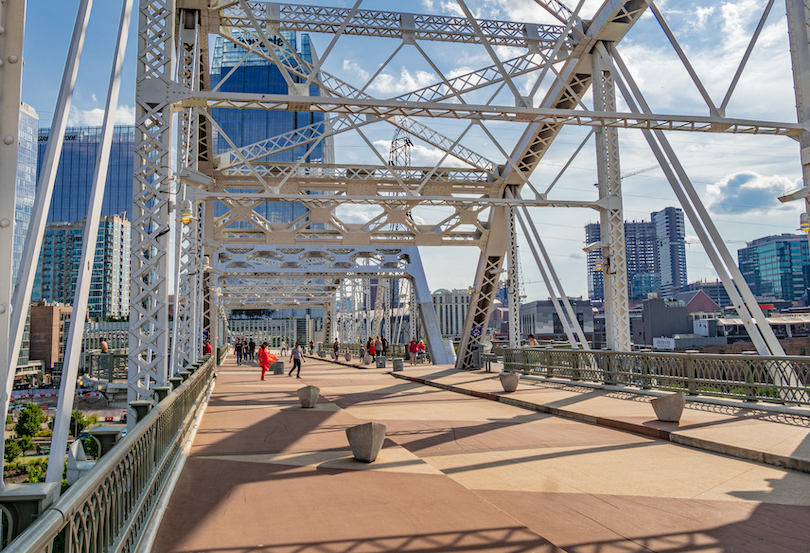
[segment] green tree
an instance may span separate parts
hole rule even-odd
[[[71,414],[70,427],[70,431],[73,432],[74,437],[78,437],[78,436],[88,425],[88,421],[81,412],[81,411],[74,409]]]
[[[15,432],[20,436],[34,436],[40,431],[42,422],[44,421],[44,415],[39,407],[32,403],[28,403],[20,413],[17,423],[15,427]]]
[[[86,455],[90,458],[94,459],[98,459],[99,455],[99,447],[97,441],[91,437],[85,437],[87,438],[82,438],[82,442]]]
[[[35,449],[34,442],[30,436],[22,436],[17,442],[20,447],[23,454],[24,454],[28,451]]]
[[[17,442],[10,439],[6,439],[5,442],[4,456],[6,463],[11,463],[15,461],[22,453],[21,448]]]

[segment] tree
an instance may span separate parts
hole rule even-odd
[[[23,436],[17,442],[20,447],[23,454],[24,454],[28,451],[35,449],[34,442],[30,436]]]
[[[21,448],[17,442],[10,439],[6,439],[5,442],[4,456],[6,463],[10,464],[20,456],[22,452]]]
[[[20,413],[15,428],[15,432],[20,436],[34,436],[40,431],[42,422],[44,421],[44,416],[41,409],[37,405],[29,402]]]
[[[79,410],[74,409],[71,414],[70,429],[73,433],[74,437],[78,437],[78,436],[88,425],[88,421]]]

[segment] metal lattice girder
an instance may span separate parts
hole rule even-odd
[[[629,113],[625,112],[604,112],[563,108],[536,108],[495,105],[457,104],[437,102],[426,102],[418,105],[394,100],[361,100],[355,99],[243,93],[202,92],[197,94],[184,90],[173,90],[172,99],[180,108],[203,105],[212,108],[251,109],[293,111],[308,111],[341,115],[363,115],[386,119],[397,117],[419,117],[442,118],[482,121],[506,121],[556,126],[567,125],[606,127],[633,129],[740,134],[759,134],[789,136],[798,136],[804,128],[796,123],[780,122],[710,116]],[[583,93],[590,84],[590,74],[574,84]],[[533,166],[536,152],[526,152],[525,167]],[[559,104],[575,103],[573,98]]]
[[[342,33],[348,35],[404,39],[408,37],[421,40],[475,44],[481,42],[467,18],[368,10],[358,10]],[[334,33],[350,14],[350,10],[345,8],[254,2],[247,2],[256,19],[269,29],[273,29],[319,33]],[[549,25],[489,20],[480,20],[479,23],[488,41],[493,45],[519,47],[541,46],[551,48],[557,40],[564,27],[557,25]],[[253,28],[250,19],[238,3],[225,0],[216,0],[213,7],[222,7],[220,24],[224,27],[243,28]]]
[[[168,87],[172,81],[172,64],[174,53],[175,17],[173,0],[141,0],[139,4],[139,38],[136,106],[135,169],[133,199],[131,293],[129,352],[128,402],[140,399],[156,400],[152,395],[152,387],[165,384],[167,378],[168,344],[168,294],[167,255],[169,219],[169,173],[171,141],[171,109],[167,96]]]
[[[591,84],[591,70],[589,57],[580,55],[589,52],[598,40],[620,41],[647,7],[646,0],[619,0],[603,4],[590,22],[585,33],[586,37],[577,45],[577,51],[561,70],[559,78],[555,80],[540,104],[540,108],[551,108],[566,111],[577,107],[578,101],[573,94],[581,98]],[[521,172],[531,174],[540,162],[566,121],[549,119],[544,121],[533,121],[527,128],[511,154]],[[606,122],[606,126],[630,128],[660,128],[664,130],[675,130],[713,132],[737,132],[736,127],[709,121],[688,123],[674,119],[653,119],[644,121],[628,119],[616,125]],[[522,184],[509,165],[504,176],[509,184]],[[742,126],[739,132],[746,132]],[[795,132],[785,130],[784,134]]]
[[[503,272],[501,268],[509,246],[509,218],[508,207],[499,207],[492,210],[490,233],[486,245],[482,248],[482,252],[476,272],[476,280],[472,291],[468,313],[465,320],[464,329],[459,346],[456,368],[465,369],[473,367],[473,360],[474,352],[478,345],[486,334],[489,318],[497,291],[500,274]]]
[[[621,190],[621,173],[619,163],[619,144],[617,129],[596,129],[598,187],[600,199],[608,199],[608,204],[600,213],[606,324],[606,341],[608,349],[616,351],[630,351],[632,343],[629,319],[629,301],[624,229],[624,221]],[[601,57],[594,55],[593,60],[593,91],[595,108],[609,110],[615,109],[616,101],[616,89],[612,73],[601,64]]]

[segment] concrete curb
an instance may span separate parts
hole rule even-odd
[[[599,417],[535,403],[495,393],[476,391],[398,373],[388,372],[393,377],[462,394],[498,402],[526,409],[549,414],[568,419],[606,427],[668,441],[685,446],[787,469],[810,473],[810,461],[766,452],[758,450],[687,436],[667,430],[653,428],[620,420],[603,417]]]

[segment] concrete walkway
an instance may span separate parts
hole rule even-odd
[[[486,394],[481,398],[395,378],[382,369],[358,369],[309,358],[300,379],[269,375],[263,383],[256,367],[228,362],[220,371],[212,397],[156,538],[153,551],[322,552],[412,551],[416,552],[523,551],[617,552],[622,551],[781,552],[810,550],[810,475],[676,444],[661,438],[574,420],[486,399],[500,388],[492,373],[462,373],[434,367],[405,369],[405,375]],[[567,409],[582,405],[598,411],[599,401],[616,400],[629,407],[621,416],[644,417],[642,402],[547,386],[524,386],[512,397],[522,401],[534,394],[547,394],[543,401]],[[371,420],[387,424],[387,438],[378,461],[369,465],[352,460],[344,429]],[[322,397],[316,410],[300,409],[294,390],[310,384],[321,387]],[[695,431],[725,426],[706,423],[710,411],[688,411],[685,423]],[[791,426],[785,422],[760,419],[756,422]],[[807,434],[795,449],[807,448]]]

